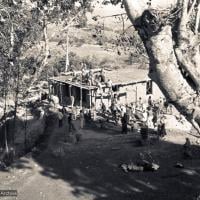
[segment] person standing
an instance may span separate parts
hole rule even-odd
[[[158,126],[158,136],[160,137],[164,137],[167,133],[166,132],[165,121],[165,117],[163,116],[161,116],[159,125]]]
[[[141,97],[139,97],[139,99],[137,103],[137,104],[136,108],[137,106],[137,110],[142,111],[143,111],[143,102]]]
[[[154,128],[157,127],[158,123],[157,125],[158,119],[158,107],[154,107],[152,111],[153,111],[153,119],[152,120]]]
[[[107,87],[109,88],[109,92],[112,92],[112,82],[109,78],[107,82]]]
[[[69,130],[68,128],[70,134],[72,131],[72,113],[69,113],[68,120],[68,124]]]
[[[122,126],[122,134],[127,134],[128,130],[127,124],[128,126],[127,117],[126,113],[124,113],[124,115],[121,120]]]
[[[147,112],[147,123],[148,127],[153,129],[154,128],[153,119],[154,115],[153,117],[153,112],[152,107],[148,107]]]
[[[84,114],[82,110],[80,112],[80,128],[83,129],[84,127]]]
[[[59,129],[60,128],[63,126],[63,115],[61,111],[59,109],[58,114]]]
[[[166,115],[168,112],[169,103],[167,99],[164,99],[163,105]]]
[[[127,119],[127,123],[131,122],[130,121],[131,115],[131,109],[127,104],[126,107],[126,111]]]
[[[185,144],[183,146],[183,150],[184,158],[192,158],[192,156],[191,143],[189,139],[190,138],[186,138]]]
[[[148,98],[148,107],[152,107],[153,105],[152,97],[150,95]]]

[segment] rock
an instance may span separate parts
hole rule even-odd
[[[149,162],[145,160],[143,160],[141,164],[141,166],[145,167],[144,168],[144,171],[156,171],[161,167],[157,164],[152,162]]]
[[[178,162],[175,164],[176,169],[177,168],[184,168],[183,164]]]
[[[128,168],[126,164],[122,164],[121,167],[123,171],[127,173],[128,172]]]
[[[7,166],[6,165],[4,162],[0,161],[0,169],[4,170],[4,168],[5,170]]]
[[[124,172],[128,173],[127,172],[131,171],[135,171],[135,172],[139,171],[143,171],[145,169],[141,166],[138,166],[132,163],[128,164],[122,164],[121,167],[124,171]]]
[[[200,142],[200,140],[199,138],[196,142],[196,144],[198,144],[199,146]]]

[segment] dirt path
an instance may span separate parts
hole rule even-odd
[[[15,164],[15,168],[8,172],[0,172],[1,182],[0,189],[18,189],[18,198],[3,198],[9,200],[17,199],[22,200],[99,200],[103,199],[112,200],[136,200],[149,199],[189,200],[195,199],[200,193],[200,158],[197,156],[192,160],[183,160],[182,155],[182,147],[181,145],[184,141],[185,135],[180,134],[175,137],[168,136],[164,141],[159,141],[153,140],[153,144],[145,147],[137,147],[137,142],[138,136],[132,133],[125,135],[120,135],[117,131],[112,132],[107,130],[98,130],[94,132],[92,129],[86,129],[82,131],[83,139],[79,144],[72,145],[64,143],[63,141],[67,127],[65,126],[61,129],[52,130],[53,134],[49,141],[49,145],[47,149],[38,155],[29,156],[22,158]],[[147,158],[149,154],[161,168],[156,172],[148,172],[126,173],[118,166],[123,163],[127,163],[131,161],[136,162],[141,156],[141,152]],[[179,169],[174,167],[175,162],[180,162],[184,164],[185,169]],[[55,150],[58,146],[61,150],[58,154],[52,153],[52,145]],[[198,147],[193,147],[197,150],[200,154]],[[196,140],[191,135],[191,140]]]

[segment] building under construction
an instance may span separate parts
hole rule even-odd
[[[59,97],[60,105],[65,106],[71,106],[71,97],[74,96],[74,101],[73,106],[88,108],[96,107],[94,108],[99,109],[103,101],[107,108],[111,105],[111,97],[116,94],[118,100],[118,104],[136,103],[140,97],[141,97],[145,103],[150,95],[156,100],[164,96],[156,84],[149,79],[147,70],[141,70],[130,68],[125,69],[121,68],[116,70],[105,70],[105,77],[106,81],[111,80],[112,84],[112,88],[109,88],[106,83],[102,83],[102,87],[100,88],[96,85],[90,85],[83,82],[81,78],[77,79],[73,78],[76,77],[81,76],[82,71],[64,73],[58,77],[53,77],[49,79],[50,89],[50,93]],[[95,75],[101,72],[101,68],[92,70]]]

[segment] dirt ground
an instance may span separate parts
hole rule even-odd
[[[18,197],[6,197],[0,199],[11,200],[15,199],[24,200],[121,200],[152,200],[156,199],[165,200],[190,200],[197,199],[200,194],[200,149],[197,143],[197,137],[183,133],[171,133],[166,137],[159,141],[153,136],[151,136],[149,145],[145,146],[138,146],[137,142],[139,138],[139,134],[135,132],[124,135],[120,134],[120,128],[110,127],[103,129],[91,126],[79,131],[82,135],[82,140],[77,144],[70,144],[64,142],[68,128],[66,124],[61,128],[56,128],[49,130],[50,139],[40,146],[41,151],[36,151],[28,154],[17,161],[6,171],[0,171],[0,189],[16,189],[18,192]],[[125,173],[120,166],[123,163],[137,162],[142,156],[146,159],[152,159],[156,163],[160,165],[160,169],[155,172],[131,172]],[[185,137],[189,137],[193,144],[193,159],[185,160],[182,153]],[[182,163],[185,167],[180,169],[173,166],[178,162]]]

